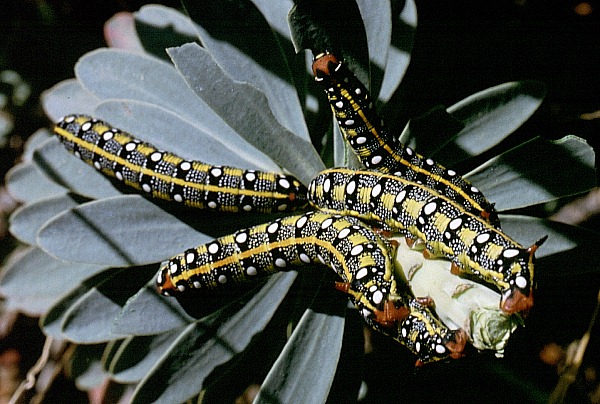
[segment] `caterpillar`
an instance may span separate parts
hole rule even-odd
[[[458,203],[418,183],[393,175],[370,171],[357,171],[341,168],[324,170],[310,183],[308,198],[313,206],[325,212],[356,217],[363,220],[382,222],[413,240],[419,240],[425,244],[425,257],[444,256],[452,261],[452,272],[472,275],[496,286],[501,294],[500,308],[508,314],[530,310],[533,304],[534,253],[545,240],[541,239],[529,248],[525,248],[488,223],[482,218],[467,211]]]
[[[449,357],[457,358],[461,356],[466,340],[466,335],[463,330],[451,331],[434,316],[422,299],[415,299],[404,280],[398,281],[393,262],[389,254],[393,247],[389,243],[355,218],[310,211],[302,215],[287,217],[236,232],[175,256],[162,266],[156,280],[158,291],[167,296],[183,293],[190,289],[211,290],[288,269],[297,264],[319,263],[331,267],[343,281],[337,284],[337,288],[347,293],[369,325],[402,343],[414,352],[423,363],[439,360]]]
[[[154,198],[178,202],[190,207],[232,212],[259,212],[263,213],[292,211],[306,207],[306,187],[291,175],[239,169],[233,167],[210,165],[197,161],[186,160],[171,153],[159,150],[150,144],[141,141],[127,133],[112,127],[108,123],[83,115],[69,115],[62,119],[54,128],[54,132],[69,151],[107,176],[115,178],[128,186],[142,191]]]
[[[321,53],[314,58],[313,71],[316,81],[323,85],[333,112],[343,135],[365,167],[385,173],[392,173],[414,182],[421,183],[454,200],[464,206],[467,211],[482,217],[496,227],[500,227],[498,218],[493,206],[478,189],[453,170],[447,169],[429,158],[425,158],[410,148],[398,142],[388,132],[374,105],[374,101],[365,87],[347,67],[331,53]]]

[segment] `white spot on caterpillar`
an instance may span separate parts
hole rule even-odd
[[[198,289],[201,288],[201,283],[198,281],[194,281],[193,284],[194,288]]]
[[[190,253],[186,254],[186,263],[189,264],[193,263],[195,259],[195,254],[193,253]]]
[[[212,209],[216,209],[217,207],[217,203],[214,201],[209,201],[207,205],[208,207]]]
[[[224,284],[227,282],[227,277],[224,275],[220,275],[218,279],[219,283]]]
[[[366,276],[368,273],[368,271],[366,267],[363,267],[358,271],[356,275],[356,279],[359,280]]]
[[[247,181],[254,181],[256,178],[256,176],[254,172],[246,172],[245,177]]]
[[[488,233],[484,233],[479,235],[476,237],[476,242],[480,244],[486,243],[490,238],[490,234]]]
[[[434,161],[431,159],[426,159],[426,164],[431,166],[434,165]]]
[[[415,348],[416,352],[420,352],[421,348],[421,346],[420,342],[417,341],[415,344]]]
[[[75,120],[75,116],[69,116],[65,118],[64,117],[64,122],[69,123],[73,122]]]
[[[296,225],[297,228],[301,228],[304,227],[308,219],[307,216],[302,216],[297,220]]]
[[[347,126],[349,126],[354,125],[355,121],[352,119],[348,119],[343,123]]]
[[[356,143],[360,145],[365,143],[367,140],[367,138],[363,136],[360,136],[356,138]]]
[[[335,103],[335,105],[338,109],[342,109],[344,107],[344,103],[341,101],[339,101]]]
[[[383,295],[381,291],[377,290],[373,295],[373,301],[375,304],[379,304],[381,303],[383,299]]]
[[[382,190],[382,186],[380,184],[376,184],[372,189],[371,193],[372,197],[376,197],[379,196]]]
[[[245,211],[248,212],[252,210],[252,206],[250,205],[245,205],[241,208]]]
[[[155,152],[150,155],[150,159],[154,162],[156,162],[160,161],[162,157],[162,153],[158,152]]]
[[[437,344],[435,348],[436,352],[439,354],[444,354],[446,352],[446,348],[443,345]]]
[[[274,263],[276,267],[281,268],[287,267],[286,266],[287,264],[285,260],[281,258],[277,258]]]
[[[148,184],[143,184],[142,186],[142,190],[146,192],[146,193],[150,193],[152,190],[150,185]]]
[[[184,292],[186,288],[185,289],[185,285],[181,284],[177,286],[177,288],[180,292]]]
[[[337,237],[340,239],[346,238],[351,232],[351,230],[347,228],[343,228],[339,233]]]
[[[355,94],[360,95],[362,92],[360,88],[357,88],[353,91],[355,91]]]
[[[328,178],[324,181],[323,186],[323,191],[327,193],[330,191],[331,186],[331,182],[329,178]]]
[[[189,171],[187,170],[191,169],[191,163],[189,162],[185,161],[180,164],[180,168],[185,171]]]
[[[456,175],[456,172],[453,170],[449,170],[451,169],[447,170],[447,172],[448,176],[452,177]]]
[[[102,137],[104,141],[107,141],[113,138],[114,134],[114,133],[110,131],[107,131],[103,133]]]
[[[279,180],[279,185],[284,188],[287,189],[290,187],[290,184],[288,180],[283,178]]]
[[[455,218],[449,223],[449,227],[451,230],[455,230],[459,228],[462,224],[462,219],[460,218]]]
[[[252,266],[249,266],[246,271],[246,272],[249,276],[253,276],[257,274],[257,270],[256,267]]]
[[[279,222],[275,222],[271,224],[267,227],[267,232],[272,234],[276,232],[279,228]]]
[[[96,169],[99,170],[101,169],[101,166],[99,162],[97,161],[96,160],[93,164]]]
[[[236,236],[235,241],[238,243],[245,243],[247,240],[247,233],[243,232],[241,233],[240,233]]]
[[[406,154],[410,156],[411,156],[415,153],[414,152],[411,148],[407,147],[405,149]]]
[[[475,193],[479,193],[480,191],[474,186],[472,186],[471,189],[472,192]]]
[[[179,203],[183,201],[183,199],[182,195],[178,194],[174,194],[176,195],[173,195],[173,199],[177,202]]]
[[[423,210],[426,215],[430,215],[437,210],[437,206],[436,202],[431,202],[426,205],[425,204],[424,210]]]
[[[304,253],[300,253],[299,256],[300,260],[305,263],[310,263],[311,261],[310,257]]]
[[[517,287],[521,288],[522,289],[526,287],[527,285],[527,280],[522,276],[518,276],[515,281]]]
[[[329,227],[333,223],[333,219],[331,218],[327,218],[327,219],[323,221],[321,225],[321,229],[325,229]]]
[[[213,243],[209,245],[207,249],[209,253],[213,254],[217,254],[215,253],[219,252],[219,244],[217,243]]]
[[[210,170],[211,175],[215,176],[213,177],[218,177],[222,175],[222,170],[219,168],[215,167]]]
[[[84,123],[81,127],[81,130],[85,131],[89,131],[87,130],[91,129],[92,125],[90,122],[88,122]]]
[[[352,181],[348,183],[346,187],[346,193],[349,194],[353,194],[356,188],[356,182],[354,181]]]
[[[287,204],[282,204],[280,205],[276,208],[280,211],[285,211],[287,208],[288,207]]]
[[[355,256],[363,252],[364,249],[362,245],[357,245],[351,249],[351,255]]]
[[[169,270],[171,274],[176,274],[178,270],[178,265],[174,262],[170,264],[169,269]]]
[[[403,190],[399,192],[395,199],[395,203],[400,203],[406,196],[406,190]]]
[[[132,142],[125,144],[125,150],[129,152],[130,152],[136,149],[136,143]]]
[[[502,255],[506,258],[511,258],[517,256],[519,252],[517,249],[508,249],[504,251]]]
[[[371,160],[371,163],[375,165],[379,164],[381,162],[382,158],[381,156],[375,155],[377,156],[373,156]]]

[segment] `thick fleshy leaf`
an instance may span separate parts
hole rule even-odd
[[[160,5],[145,5],[138,11],[134,13],[136,30],[138,36],[145,50],[150,53],[163,59],[168,60],[168,56],[165,50],[170,47],[177,46],[191,42],[198,41],[196,29],[192,21],[185,15],[172,8],[167,7]]]
[[[569,277],[581,273],[600,272],[600,261],[593,252],[597,247],[600,240],[600,234],[589,230],[543,219],[525,216],[513,215],[500,215],[504,232],[526,246],[530,246],[547,234],[548,238],[536,252],[536,257],[540,259],[547,259],[553,264],[553,275]],[[557,262],[552,262],[554,258]]]
[[[285,294],[293,282],[295,273],[275,274],[262,289],[245,305],[241,308],[234,304],[220,312],[220,319],[225,318],[224,312],[229,311],[230,317],[224,322],[216,321],[212,316],[192,324],[184,329],[157,366],[140,382],[132,402],[141,403],[158,401],[167,402],[181,402],[198,394],[202,388],[203,380],[218,366],[227,362],[237,354],[243,351],[257,333],[262,331],[273,315],[278,306],[265,297],[273,293],[277,295]]]
[[[357,4],[365,27],[370,64],[370,77],[369,88],[372,94],[379,94],[384,74],[388,53],[390,47],[392,31],[392,25],[391,4],[389,0],[357,0]]]
[[[155,286],[155,277],[150,282],[127,301],[118,317],[114,320],[113,327],[113,332],[129,335],[138,335],[142,336],[155,334],[182,327],[195,320],[181,306],[176,299],[162,297],[157,292]]]
[[[105,382],[108,375],[102,368],[102,359],[105,348],[105,344],[96,344],[94,345],[78,345],[75,349],[72,359],[70,369],[72,373],[71,376],[75,378],[77,387],[83,390],[89,390],[93,388],[101,386]]]
[[[138,291],[141,286],[148,282],[149,278],[153,276],[156,270],[156,265],[146,267],[129,267],[116,272],[115,276],[109,278],[91,289],[70,306],[63,316],[62,325],[62,334],[67,340],[82,344],[105,342],[127,336],[113,332],[113,323],[125,304],[128,298]]]
[[[447,109],[448,115],[465,126],[460,132],[451,137],[443,130],[436,130],[439,125],[436,121],[428,125],[423,122],[416,129],[410,125],[405,129],[400,139],[404,143],[416,149],[422,155],[433,157],[441,164],[450,167],[470,157],[478,155],[498,144],[527,120],[537,109],[545,96],[546,90],[544,84],[534,81],[523,81],[506,83],[481,91],[466,98]]]
[[[417,23],[417,17],[416,6],[413,0],[407,0],[399,2],[393,1],[391,13],[392,21],[392,29],[391,44],[387,52],[387,59],[385,62],[384,75],[378,99],[383,102],[388,102],[398,87],[408,67],[410,60],[410,53],[412,49]],[[403,5],[403,10],[397,10],[399,5]],[[371,41],[368,35],[369,45],[371,47]],[[369,31],[369,24],[366,24]]]
[[[490,160],[466,175],[465,177],[478,187],[489,200],[494,203],[498,211],[514,209],[547,202],[563,197],[585,192],[596,186],[595,157],[593,149],[582,139],[573,136],[569,136],[556,141],[549,141],[542,138],[537,138],[510,150]]]
[[[197,231],[145,199],[138,195],[130,195],[109,198],[84,204],[55,217],[42,228],[38,235],[38,243],[43,249],[64,260],[74,262],[83,262],[116,266],[138,265],[159,262],[166,259],[187,248],[207,242],[213,238]],[[208,223],[212,222],[205,211],[204,215]]]
[[[325,167],[310,142],[302,139],[278,124],[270,110],[266,99],[263,94],[253,86],[248,84],[234,81],[218,66],[208,52],[196,44],[187,44],[177,48],[170,48],[168,52],[177,68],[186,79],[192,89],[225,119],[227,123],[258,149],[264,151],[280,165],[296,176],[301,181],[306,184],[320,171]],[[222,96],[227,93],[227,97]]]
[[[69,79],[61,82],[55,85],[51,88],[42,93],[42,103],[45,113],[53,122],[57,122],[64,116],[74,113],[87,114],[92,115],[95,108],[100,100],[93,94],[85,90],[77,80],[73,79]]]
[[[30,245],[35,245],[36,241],[37,233],[44,224],[53,217],[66,210],[76,207],[80,202],[75,199],[72,195],[66,194],[41,200],[23,206],[13,213],[10,218],[10,233],[21,241]]]
[[[127,339],[121,344],[108,365],[106,370],[111,373],[114,380],[123,383],[135,383],[140,381],[160,359],[181,333],[181,329],[174,329],[174,330],[156,335],[146,336],[131,337]]]
[[[99,199],[121,195],[121,192],[116,189],[108,178],[98,173],[96,169],[80,160],[80,159],[69,153],[58,139],[54,137],[50,139],[38,147],[33,156],[33,161],[37,168],[55,183],[79,195],[92,199]]]
[[[307,309],[280,355],[262,384],[260,392],[256,398],[257,402],[292,402],[299,397],[303,397],[303,403],[322,403],[326,401],[335,375],[342,343],[342,338],[344,330],[344,317],[328,314],[315,312],[311,309]],[[340,299],[341,305],[337,308],[343,313],[346,303],[345,299]]]
[[[133,14],[129,12],[123,11],[115,14],[104,23],[104,34],[105,40],[109,47],[128,50],[129,52],[143,53],[144,49],[137,34],[135,24],[135,19]]]
[[[306,141],[310,140],[303,113],[288,61],[288,55],[293,55],[291,44],[284,38],[280,38],[271,28],[257,7],[249,0],[210,2],[195,2],[183,0],[183,3],[188,14],[197,24],[202,45],[232,80],[248,83],[260,91],[267,100],[267,108],[278,123],[286,130]],[[248,36],[253,41],[247,41]],[[261,46],[254,46],[258,42]]]
[[[20,311],[33,316],[38,316],[45,313],[64,296],[78,287],[81,282],[104,270],[104,267],[97,265],[66,263],[55,258],[36,248],[30,248],[27,252],[11,263],[3,270],[0,285],[0,292],[6,299],[6,305],[12,309]]]
[[[225,123],[222,118],[194,93],[182,77],[173,66],[148,55],[139,55],[117,50],[99,49],[83,56],[76,65],[77,78],[86,89],[102,99],[118,99],[137,100],[162,107],[178,115],[183,119],[226,144],[233,150],[252,150],[252,147]],[[136,133],[128,127],[128,121],[119,121],[120,129]],[[112,124],[110,115],[102,117]],[[257,159],[264,159],[257,151]],[[142,130],[141,134],[150,130]],[[219,98],[224,94],[220,93]]]
[[[126,126],[132,135],[155,146],[160,149],[168,151],[187,159],[198,160],[208,164],[217,165],[226,165],[244,169],[254,169],[277,172],[281,169],[269,158],[251,146],[243,149],[243,144],[239,144],[233,149],[228,146],[241,138],[235,133],[229,132],[217,137],[192,123],[185,120],[178,115],[159,106],[136,101],[115,100],[102,102],[95,111],[94,117],[110,119],[110,124],[120,129],[122,125]],[[226,135],[234,136],[224,144],[222,139]]]
[[[103,271],[83,281],[79,285],[64,296],[45,313],[40,322],[42,328],[45,335],[53,337],[57,339],[64,339],[65,337],[62,333],[62,324],[64,319],[69,312],[70,308],[82,298],[95,286],[114,276],[115,272],[119,271],[112,268]]]
[[[22,159],[23,162],[31,162],[33,158],[33,154],[38,147],[49,139],[53,137],[53,134],[49,130],[45,128],[41,128],[34,132],[27,140],[25,144]]]
[[[45,199],[49,197],[63,195],[67,193],[67,189],[50,180],[40,172],[33,163],[22,163],[13,167],[7,174],[6,178],[7,188],[11,196],[18,201],[26,203],[32,203],[39,200]]]

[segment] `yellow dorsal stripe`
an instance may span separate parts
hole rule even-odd
[[[56,126],[53,131],[58,135],[75,144],[100,156],[123,166],[134,172],[156,178],[166,183],[173,184],[188,188],[196,189],[200,191],[219,192],[228,192],[234,194],[258,197],[265,197],[277,199],[288,199],[290,194],[284,194],[273,192],[258,191],[250,189],[244,189],[224,187],[191,182],[186,180],[158,173],[152,170],[132,163],[101,148],[90,142],[87,142],[64,129]]]

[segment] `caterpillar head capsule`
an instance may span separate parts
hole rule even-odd
[[[520,312],[526,314],[532,308],[534,300],[533,297],[533,290],[534,286],[532,282],[534,271],[535,252],[546,240],[548,236],[545,236],[530,247],[524,250],[520,258],[518,255],[512,264],[510,277],[507,279],[510,286],[502,295],[500,307],[505,313],[511,314]],[[523,274],[528,273],[528,278]]]

